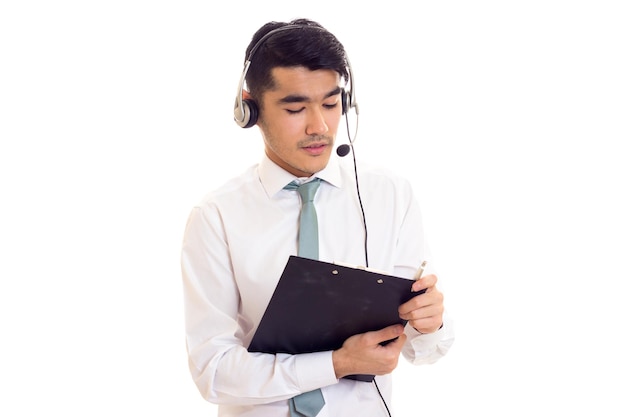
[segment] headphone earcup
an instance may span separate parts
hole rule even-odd
[[[350,101],[350,96],[348,92],[347,93],[345,89],[342,89],[341,93],[342,109],[342,115],[346,114],[349,110],[351,104]]]
[[[258,107],[253,100],[246,99],[242,101],[241,105],[241,109],[236,108],[234,114],[235,112],[235,120],[238,125],[243,128],[249,128],[253,126],[257,123],[258,119],[259,112]]]

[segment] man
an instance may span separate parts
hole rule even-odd
[[[191,374],[203,397],[219,405],[219,416],[294,416],[294,399],[318,392],[323,399],[318,416],[390,416],[391,375],[401,354],[413,364],[433,363],[446,353],[453,341],[452,326],[444,317],[443,296],[437,288],[437,276],[428,272],[413,284],[413,291],[427,290],[399,307],[398,316],[409,322],[349,337],[338,350],[294,355],[247,352],[248,347],[290,255],[297,255],[301,202],[298,192],[284,188],[291,183],[301,184],[319,178],[321,182],[314,198],[319,227],[319,260],[367,266],[406,278],[413,278],[418,266],[428,255],[418,207],[408,182],[381,169],[364,169],[356,177],[353,165],[333,152],[342,113],[355,106],[352,73],[342,44],[330,33],[315,22],[301,19],[286,23],[269,22],[257,31],[248,48],[234,115],[241,127],[259,126],[265,145],[265,154],[259,164],[208,195],[191,211],[184,237],[182,259],[186,315],[187,344]],[[343,377],[356,374],[377,375],[372,383]]]

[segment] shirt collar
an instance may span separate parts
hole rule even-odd
[[[260,181],[267,194],[272,197],[297,177],[280,167],[272,161],[264,153],[264,155],[258,166],[258,173]],[[341,188],[342,184],[341,176],[338,158],[332,155],[326,167],[322,170],[313,175],[338,188]]]

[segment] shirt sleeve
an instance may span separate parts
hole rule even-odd
[[[184,295],[186,339],[190,371],[197,387],[205,399],[216,404],[262,404],[287,399],[306,391],[337,383],[332,362],[332,351],[300,355],[249,353],[243,343],[244,331],[239,309],[240,297],[230,260],[226,236],[217,207],[202,206],[192,209],[184,234],[181,261]]]
[[[427,241],[420,208],[418,203],[408,182],[400,182],[399,189],[401,190],[398,194],[402,197],[397,200],[398,207],[406,207],[399,232],[396,262],[394,266],[394,271],[396,275],[408,278],[414,276],[418,266],[424,259],[429,262],[425,273],[437,273],[432,264],[432,256]],[[415,365],[431,364],[437,361],[448,352],[454,341],[454,330],[452,318],[444,311],[443,326],[435,333],[423,334],[407,325],[405,332],[407,340],[403,349],[403,356],[411,363]]]
[[[408,325],[406,326],[405,333],[408,337],[403,349],[403,355],[411,364],[416,365],[432,364],[436,362],[448,352],[454,341],[454,334],[453,323],[446,313],[444,315],[443,326],[437,331],[433,333],[423,334],[414,329]]]

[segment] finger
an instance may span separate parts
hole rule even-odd
[[[403,320],[407,320],[411,321],[416,320],[433,317],[438,317],[442,315],[443,311],[443,306],[438,304],[433,304],[427,306],[416,309],[400,315]]]
[[[403,316],[413,311],[435,304],[443,304],[443,297],[441,293],[435,289],[423,294],[416,295],[408,301],[399,306],[398,311],[402,318],[404,318]]]
[[[441,318],[433,317],[411,321],[409,323],[414,329],[421,333],[432,333],[440,329],[443,322]]]
[[[404,330],[404,326],[399,324],[397,325],[392,325],[377,331],[369,332],[368,335],[370,339],[371,344],[378,344],[394,339],[403,334]]]
[[[437,276],[433,274],[429,274],[422,277],[414,282],[412,286],[412,292],[418,292],[423,290],[427,290],[435,286],[437,281]]]

